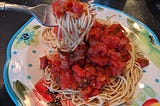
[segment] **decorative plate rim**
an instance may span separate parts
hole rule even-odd
[[[13,35],[8,44],[7,49],[6,58],[6,62],[4,67],[4,71],[3,75],[4,81],[5,86],[8,93],[11,98],[16,105],[17,106],[19,106],[21,104],[20,101],[17,96],[13,91],[9,82],[8,71],[8,66],[11,56],[9,55],[11,55],[10,51],[14,40],[19,33],[34,19],[36,18],[34,16],[30,18],[17,32]]]
[[[96,6],[98,6],[112,10],[120,13],[126,16],[136,22],[142,25],[147,31],[151,33],[153,37],[156,44],[160,46],[160,42],[156,34],[145,24],[141,21],[134,17],[129,15],[129,14],[121,10],[116,9],[111,7],[99,4],[96,4]]]

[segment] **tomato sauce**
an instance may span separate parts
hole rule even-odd
[[[56,1],[52,3],[52,7],[53,13],[54,14],[59,18],[65,14],[66,13],[67,13],[73,17],[74,18],[79,18],[81,15],[83,11],[83,6],[80,1],[76,0],[56,0]]]
[[[80,44],[74,51],[69,53],[67,52],[59,52],[55,54],[46,56],[40,58],[41,69],[45,69],[47,67],[46,66],[50,65],[50,71],[52,74],[53,78],[60,87],[62,89],[68,89],[79,90],[82,97],[86,100],[90,97],[99,94],[104,85],[110,83],[110,77],[113,76],[120,76],[124,71],[126,67],[126,63],[131,57],[129,52],[131,49],[131,47],[129,39],[125,36],[123,27],[119,24],[113,24],[109,26],[101,24],[100,23],[96,21],[90,30],[88,40]],[[143,60],[138,60],[143,66],[147,65],[147,61]],[[145,63],[142,62],[144,61]]]

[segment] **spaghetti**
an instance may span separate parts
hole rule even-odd
[[[62,95],[61,100],[68,100],[72,101],[73,105],[78,106],[106,106],[108,105],[115,106],[126,103],[127,102],[131,99],[135,90],[137,82],[139,81],[142,76],[141,67],[141,66],[137,61],[137,59],[141,58],[145,59],[144,58],[137,49],[137,48],[131,40],[129,44],[131,47],[129,50],[130,59],[126,62],[126,65],[123,72],[120,74],[116,76],[111,76],[109,77],[110,81],[102,86],[103,89],[99,89],[101,90],[99,93],[99,94],[92,96],[87,99],[87,102],[81,94],[82,93],[79,89],[73,90],[75,89],[62,89],[55,79],[55,77],[53,74],[52,66],[51,65],[47,65],[47,66],[44,70],[46,82],[45,85],[50,91],[51,92],[56,92],[61,95]],[[61,61],[62,61],[66,58],[63,54],[61,57]],[[65,61],[64,61],[63,66],[65,66],[69,65],[67,61],[65,64]],[[48,58],[50,58],[50,56],[53,58],[57,57],[55,56],[48,55]],[[91,39],[89,34],[89,40]],[[49,36],[54,36],[50,33],[51,35]],[[45,34],[43,36],[47,35],[49,34]],[[57,53],[56,53],[53,55],[57,55]]]
[[[88,5],[83,6],[87,8],[87,14],[82,12],[82,13],[78,19],[73,18],[70,14],[65,13],[64,16],[64,11],[60,11],[63,13],[57,13],[57,21],[60,27],[56,28],[49,28],[44,30],[42,34],[43,39],[45,44],[49,45],[55,52],[51,54],[47,54],[46,56],[40,58],[41,65],[40,67],[44,70],[44,74],[45,80],[44,86],[48,88],[51,93],[56,93],[56,97],[60,98],[62,105],[63,105],[62,101],[68,101],[68,106],[72,105],[75,106],[109,106],[107,105],[115,106],[128,103],[132,97],[134,93],[136,86],[138,82],[142,76],[141,68],[149,64],[147,59],[143,56],[134,43],[128,36],[124,34],[124,30],[125,31],[121,25],[117,23],[109,24],[102,24],[103,22],[101,19],[100,23],[94,16],[89,9]],[[57,48],[62,49],[58,52]],[[85,28],[87,30],[81,30]],[[72,2],[77,0],[71,1]]]

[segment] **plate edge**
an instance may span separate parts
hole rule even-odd
[[[22,106],[22,105],[21,101],[20,101],[15,93],[14,93],[12,88],[9,82],[8,73],[8,66],[11,56],[11,55],[10,51],[14,40],[21,31],[34,19],[36,18],[33,16],[27,21],[26,21],[24,25],[20,27],[20,29],[16,32],[15,33],[10,40],[7,46],[6,61],[4,67],[3,76],[5,88],[6,88],[7,92],[15,104],[17,106]]]
[[[154,32],[155,31],[151,30],[152,29],[148,27],[148,26],[138,19],[132,16],[131,16],[127,13],[121,10],[116,9],[111,7],[100,4],[96,3],[95,4],[94,2],[95,6],[100,6],[104,8],[110,9],[111,10],[116,11],[130,18],[141,25],[150,33],[151,33],[151,35],[153,38],[156,44],[156,45],[160,46],[160,42],[157,36]]]

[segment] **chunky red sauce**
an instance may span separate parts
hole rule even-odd
[[[124,31],[123,27],[119,24],[113,24],[109,26],[100,24],[99,22],[95,22],[89,32],[89,36],[88,40],[83,43],[76,48],[72,53],[59,52],[59,53],[46,56],[40,58],[41,65],[41,69],[45,69],[47,65],[50,65],[50,72],[52,73],[53,77],[53,78],[60,87],[62,89],[67,89],[67,88],[76,90],[80,90],[81,93],[80,93],[83,98],[87,100],[90,97],[99,94],[101,90],[105,84],[109,84],[111,75],[112,76],[117,76],[121,75],[124,71],[126,66],[126,62],[131,58],[129,51],[131,47],[129,43],[130,42],[123,32]],[[142,60],[138,59],[137,61],[143,65],[141,66],[145,66],[149,64],[148,63],[146,59]]]
[[[62,16],[67,12],[68,13],[73,17],[75,18],[79,18],[81,15],[83,11],[83,7],[82,3],[78,0],[56,0],[56,1],[52,3],[52,6],[53,14],[55,14],[58,18]]]

